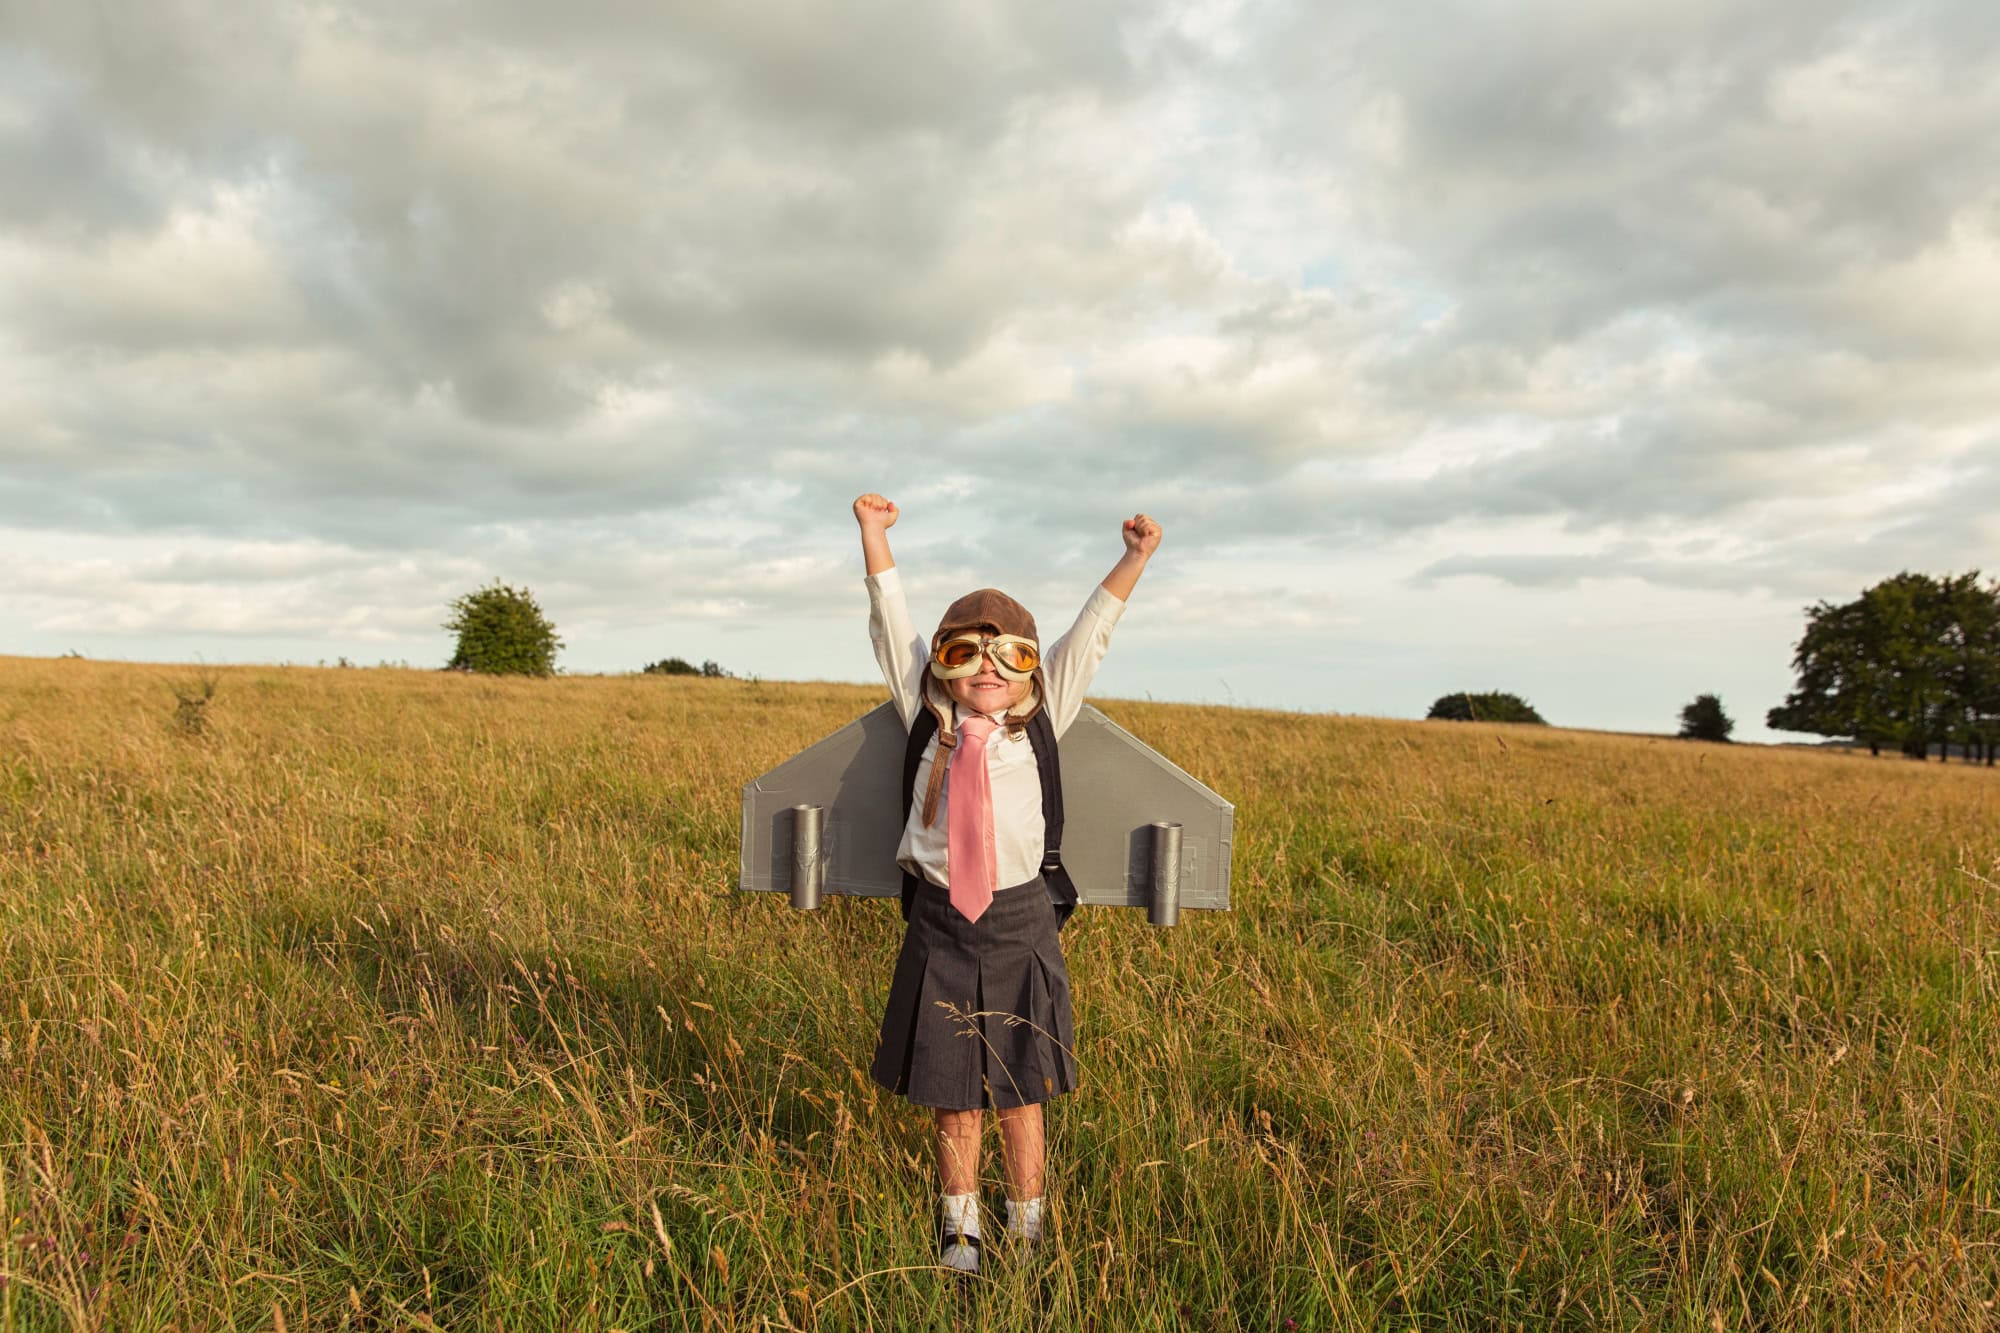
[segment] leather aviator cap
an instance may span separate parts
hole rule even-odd
[[[947,608],[932,639],[933,649],[953,632],[975,629],[987,629],[999,635],[1013,635],[1031,640],[1039,646],[1039,638],[1033,617],[1022,604],[998,589],[986,588],[962,596]]]

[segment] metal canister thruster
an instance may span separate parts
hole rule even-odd
[[[825,879],[824,835],[825,808],[817,804],[792,805],[791,885],[790,900],[793,908],[812,911],[819,906]]]
[[[1157,927],[1170,927],[1177,924],[1180,904],[1182,825],[1178,822],[1154,822],[1149,825],[1152,835],[1149,878],[1150,898],[1148,905],[1149,923]]]

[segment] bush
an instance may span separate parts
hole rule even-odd
[[[642,673],[681,676],[693,676],[701,674],[697,668],[683,658],[675,656],[648,664],[642,668]]]
[[[699,668],[676,655],[642,667],[642,673],[681,676],[697,676],[711,679],[728,678],[732,675],[713,660],[705,660]]]
[[[457,647],[446,669],[491,674],[553,675],[556,654],[563,642],[528,590],[497,583],[461,597],[452,603],[452,616],[442,627],[457,633]]]
[[[1522,723],[1546,725],[1545,719],[1525,700],[1512,693],[1495,691],[1481,693],[1459,692],[1442,696],[1434,702],[1427,715],[1427,720],[1443,720]]]
[[[1681,710],[1679,738],[1723,742],[1728,742],[1735,723],[1726,713],[1718,696],[1713,694],[1701,694]]]
[[[174,715],[175,724],[183,735],[196,736],[204,734],[209,718],[207,708],[216,695],[218,682],[214,676],[205,673],[193,683],[172,686],[177,702]]]

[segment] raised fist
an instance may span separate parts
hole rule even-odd
[[[1158,548],[1163,535],[1161,525],[1143,512],[1123,521],[1122,536],[1127,551],[1149,557]]]
[[[899,511],[896,505],[879,494],[870,492],[862,495],[853,502],[853,511],[858,523],[864,528],[887,529],[895,524],[899,516]]]

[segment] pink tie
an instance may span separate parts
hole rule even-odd
[[[947,863],[950,902],[967,920],[975,923],[991,903],[996,888],[997,860],[985,746],[997,724],[980,715],[959,722],[960,738],[953,751],[948,773],[949,783]]]

